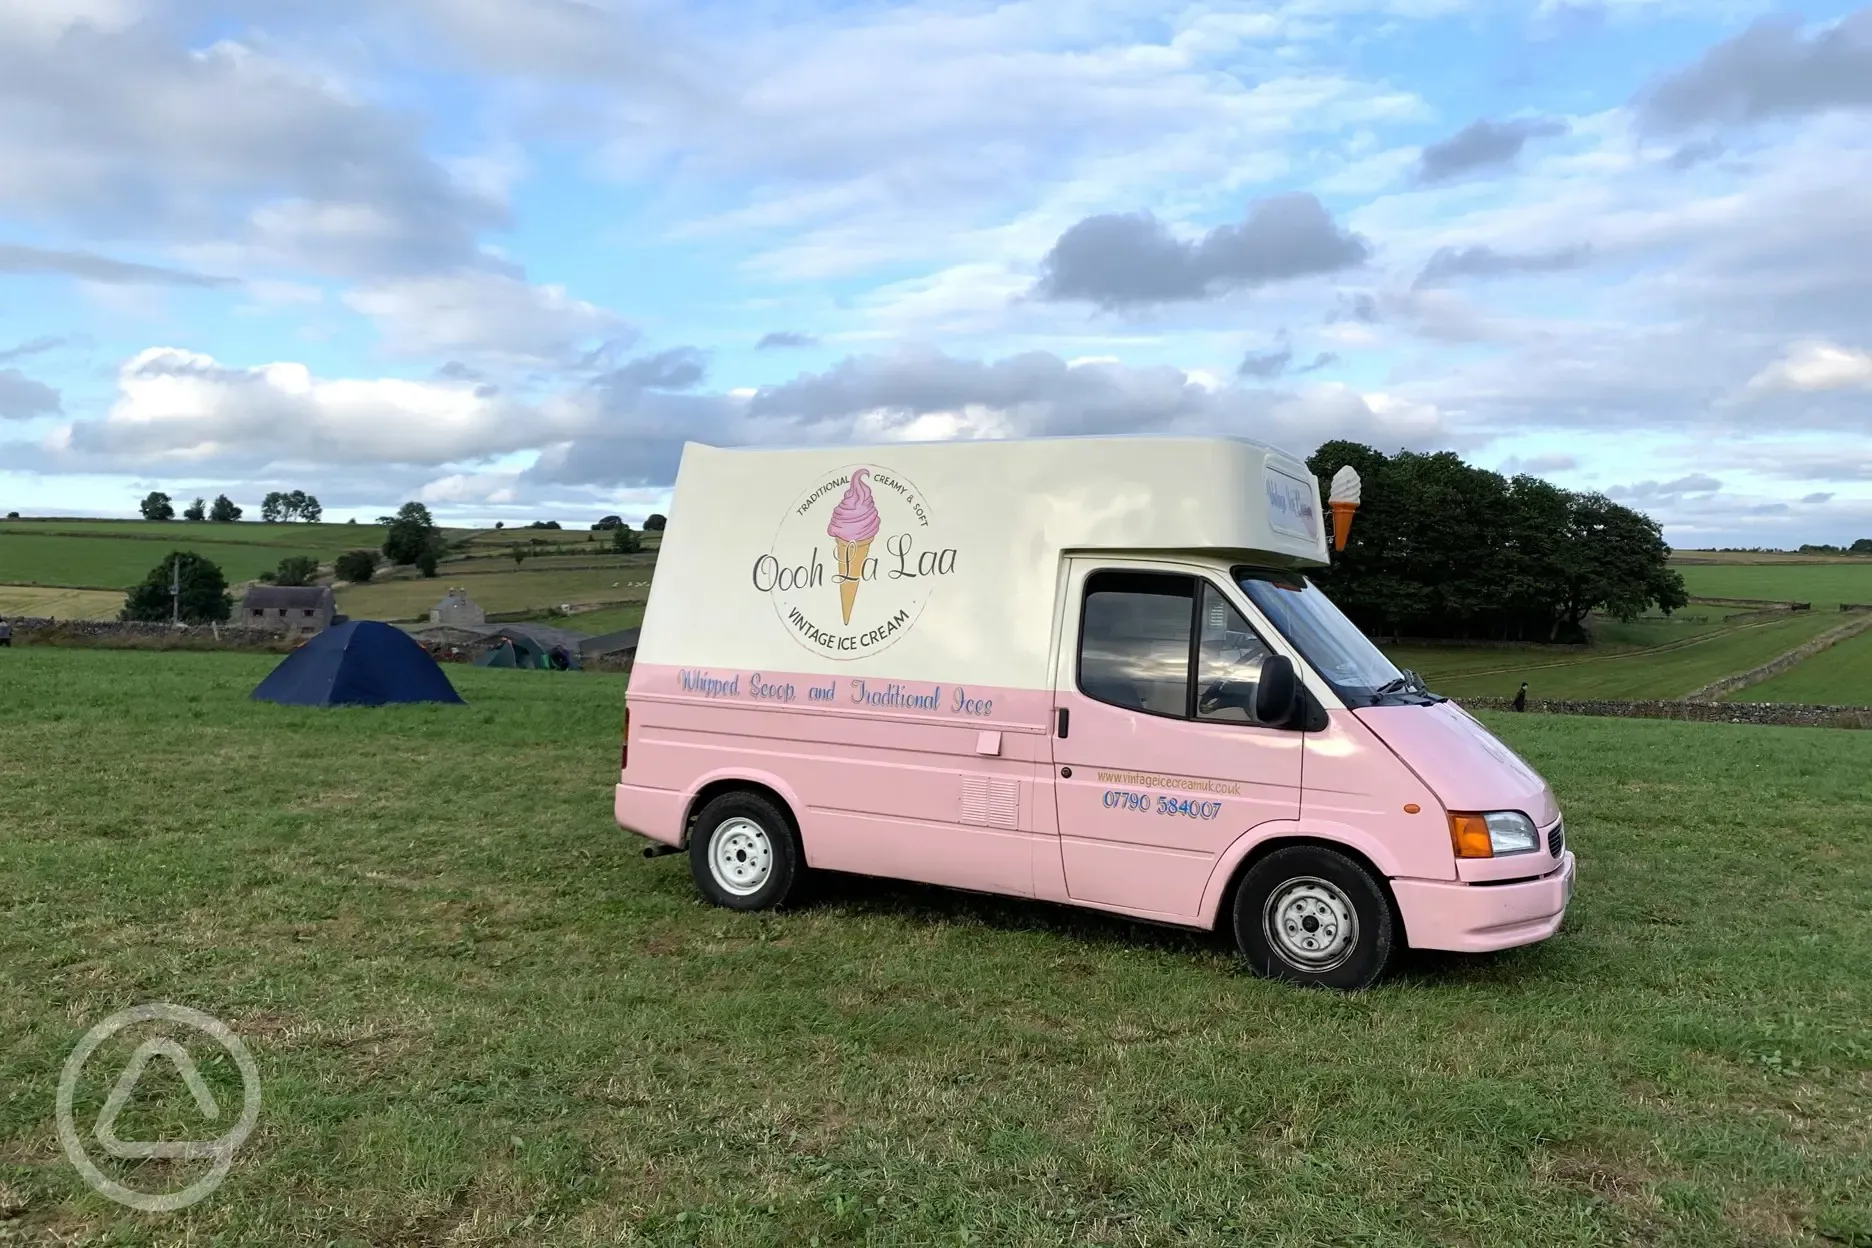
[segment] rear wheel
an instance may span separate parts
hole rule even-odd
[[[1367,988],[1384,976],[1401,944],[1398,924],[1383,885],[1363,866],[1344,853],[1318,846],[1293,846],[1275,851],[1250,869],[1238,885],[1233,908],[1234,933],[1239,950],[1252,969],[1265,976],[1348,991]]]
[[[729,793],[708,802],[699,815],[688,845],[691,869],[699,889],[712,903],[736,910],[757,910],[780,906],[793,894],[804,872],[804,863],[790,821],[772,801],[753,792]]]

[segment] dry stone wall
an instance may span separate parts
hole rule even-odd
[[[1771,703],[1725,703],[1675,701],[1529,700],[1527,707],[1529,713],[1630,718],[1653,718],[1703,722],[1872,729],[1872,707],[1852,707]],[[1510,698],[1472,698],[1459,700],[1469,710],[1512,711]]]

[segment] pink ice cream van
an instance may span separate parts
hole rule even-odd
[[[1230,931],[1249,965],[1261,974],[1348,989],[1371,985],[1404,946],[1480,953],[1540,941],[1559,930],[1576,874],[1555,796],[1540,776],[1471,716],[1394,667],[1305,576],[1331,558],[1318,483],[1301,461],[1254,442],[1221,438],[1093,437],[773,450],[685,447],[628,693],[616,820],[664,853],[686,850],[700,891],[720,906],[752,910],[783,904],[809,869],[828,869],[1078,905],[1160,923]],[[1358,483],[1335,478],[1332,511],[1343,538]]]

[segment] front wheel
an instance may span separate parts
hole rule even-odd
[[[1238,885],[1233,910],[1234,933],[1239,951],[1255,972],[1268,977],[1348,991],[1363,990],[1379,980],[1390,966],[1400,944],[1398,927],[1389,898],[1379,880],[1346,854],[1319,846],[1294,846],[1277,850],[1251,868]]]
[[[770,800],[753,793],[728,793],[709,802],[700,813],[689,841],[691,871],[701,892],[714,904],[737,910],[770,909],[784,904],[803,875],[803,858],[789,820]]]

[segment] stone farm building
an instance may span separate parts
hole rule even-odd
[[[241,605],[239,621],[245,627],[283,632],[316,633],[332,623],[335,612],[333,593],[329,586],[296,587],[258,585],[247,589]]]
[[[464,588],[451,588],[445,597],[432,608],[429,614],[429,623],[438,625],[477,626],[487,623],[484,610],[471,599]]]

